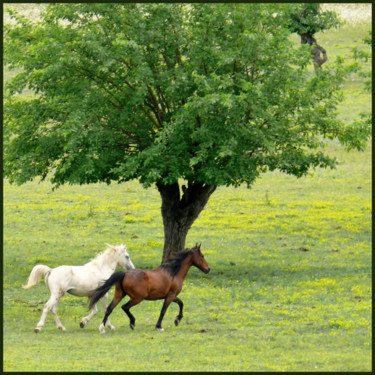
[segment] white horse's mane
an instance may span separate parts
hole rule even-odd
[[[110,257],[115,259],[116,256],[118,256],[118,251],[120,246],[115,246],[107,244],[108,248],[102,252],[99,253],[96,257],[91,260],[91,263],[93,263],[98,266],[101,266],[103,263],[104,258]],[[126,246],[124,245],[125,246],[125,250],[126,250]]]

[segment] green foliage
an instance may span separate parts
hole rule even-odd
[[[50,177],[53,184],[73,183],[120,182],[137,179],[146,187],[156,182],[166,184],[175,183],[181,178],[190,182],[202,182],[212,185],[251,185],[260,174],[268,170],[279,170],[299,177],[305,175],[311,167],[334,167],[335,160],[317,148],[324,146],[323,138],[337,138],[350,148],[364,149],[370,131],[367,125],[359,130],[355,126],[349,127],[337,119],[337,107],[341,100],[340,87],[354,67],[345,66],[341,58],[317,74],[305,68],[310,62],[310,52],[306,46],[296,46],[289,38],[289,26],[272,15],[280,9],[280,4],[81,4],[49,4],[38,22],[33,22],[16,12],[11,12],[13,23],[5,25],[4,60],[10,69],[23,69],[6,84],[4,132],[4,172],[11,182],[23,183],[41,175],[42,179]],[[36,94],[26,100],[18,95],[27,88]]]
[[[354,133],[358,134],[362,132],[367,132],[370,127],[372,127],[372,112],[360,112],[360,119],[354,122],[352,126],[348,127],[348,131],[354,135]],[[372,57],[372,50],[369,51],[362,48],[356,47],[352,48],[354,60],[361,60],[367,63]],[[365,78],[364,83],[364,87],[367,92],[372,92],[372,70],[367,70],[362,68],[358,74],[360,77]],[[372,31],[368,31],[368,36],[363,39],[363,44],[371,46],[372,44]]]
[[[356,60],[361,60],[365,62],[367,62],[371,59],[372,55],[371,51],[364,50],[363,48],[354,47],[352,49],[355,61]],[[370,70],[368,71],[361,71],[360,74],[361,76],[366,78],[365,83],[364,81],[365,87],[365,89],[370,92],[372,91],[372,71]],[[368,36],[363,39],[363,43],[370,46],[372,45],[372,33],[371,29],[368,33]]]
[[[320,3],[296,3],[290,4],[290,8],[287,12],[286,17],[287,17],[286,21],[290,30],[300,35],[306,34],[313,35],[318,32],[325,31],[332,28],[336,28],[342,24],[337,14],[332,11],[322,11]]]

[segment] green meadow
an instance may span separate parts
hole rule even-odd
[[[184,318],[177,328],[173,323],[178,311],[176,303],[170,306],[163,321],[164,333],[154,329],[163,301],[145,301],[131,309],[137,321],[134,332],[129,327],[129,319],[118,306],[110,317],[117,329],[100,336],[98,328],[104,315],[101,303],[98,313],[83,330],[79,327],[80,319],[88,313],[87,299],[66,295],[61,299],[57,312],[68,332],[59,332],[50,313],[42,332],[35,335],[34,331],[49,293],[43,280],[30,290],[23,289],[33,265],[42,264],[54,267],[64,264],[79,265],[86,263],[106,248],[106,243],[115,244],[126,243],[133,263],[139,268],[155,268],[160,264],[163,245],[163,229],[160,208],[160,195],[154,187],[146,190],[136,181],[120,184],[67,185],[53,191],[49,182],[33,181],[19,187],[4,181],[3,306],[3,371],[272,371],[372,371],[372,291],[371,222],[372,218],[371,183],[371,142],[365,152],[347,151],[335,141],[327,142],[326,152],[337,158],[338,164],[335,170],[317,169],[300,179],[277,172],[264,174],[251,188],[219,187],[189,232],[187,246],[200,242],[211,271],[207,276],[194,267],[190,271],[179,296],[184,303]],[[326,50],[330,59],[339,54],[350,58],[350,48],[360,43],[372,25],[367,21],[318,35],[317,39]],[[349,122],[362,111],[371,111],[371,96],[363,91],[363,78],[353,75],[345,85],[345,100],[340,107],[340,117]]]

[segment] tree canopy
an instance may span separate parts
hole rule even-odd
[[[322,11],[320,3],[296,3],[290,4],[290,8],[287,15],[287,22],[289,29],[299,35],[308,34],[313,35],[319,32],[328,30],[334,27],[338,27],[341,23],[336,13],[332,11]]]
[[[299,177],[307,173],[311,167],[333,167],[336,161],[323,152],[324,140],[336,138],[349,148],[363,149],[370,134],[370,126],[358,124],[345,124],[337,119],[337,106],[342,98],[340,86],[351,70],[340,58],[314,73],[311,68],[311,47],[307,45],[296,46],[290,39],[290,23],[282,21],[276,14],[282,9],[292,11],[289,4],[254,4],[73,3],[48,5],[40,20],[35,22],[13,12],[13,23],[5,27],[4,60],[8,67],[22,69],[6,86],[4,133],[4,174],[12,182],[23,183],[36,177],[49,178],[57,186],[66,183],[120,182],[137,179],[146,187],[156,184],[161,192],[177,185],[182,178],[188,184],[183,197],[176,193],[180,208],[205,191],[211,194],[217,186],[246,184],[250,186],[261,173],[276,169]],[[26,100],[18,95],[27,87],[36,94]],[[201,201],[202,209],[206,200]]]
[[[198,4],[190,6],[183,4],[62,4],[49,6],[43,21],[36,25],[21,16],[16,16],[19,25],[7,27],[5,43],[5,61],[11,67],[22,67],[23,71],[9,84],[6,116],[6,174],[13,180],[23,182],[39,175],[45,177],[53,170],[52,182],[59,184],[64,182],[81,183],[116,180],[121,181],[137,178],[146,186],[161,181],[171,184],[181,178],[191,181],[202,181],[217,185],[252,183],[261,171],[277,169],[300,176],[311,166],[330,166],[334,161],[315,150],[322,142],[319,136],[336,137],[350,145],[353,141],[346,133],[346,127],[336,119],[335,106],[340,98],[337,93],[346,69],[339,65],[318,75],[311,75],[306,68],[309,56],[304,48],[296,49],[288,39],[288,32],[270,17],[271,6],[262,4]],[[31,100],[21,102],[11,95],[28,86],[38,95]],[[356,142],[355,147],[362,147],[362,142]]]

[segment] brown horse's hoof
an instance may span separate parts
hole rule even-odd
[[[156,330],[161,332],[165,331],[164,328],[160,327],[156,327]]]
[[[177,326],[178,326],[180,322],[180,321],[177,317],[174,322],[176,327]]]
[[[130,323],[130,327],[133,331],[134,330],[135,326],[134,324]]]

